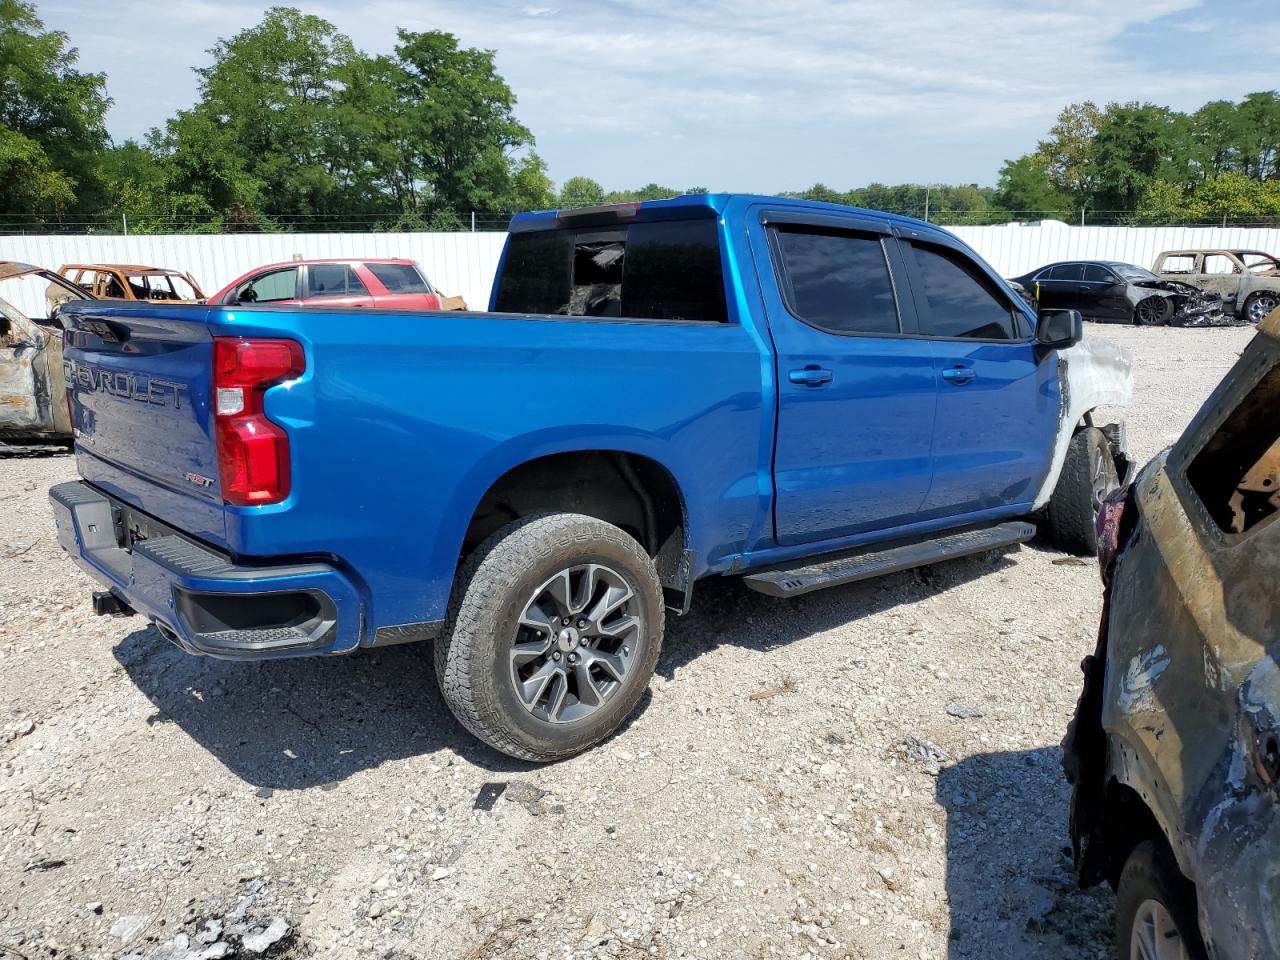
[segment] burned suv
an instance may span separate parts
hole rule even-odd
[[[1142,470],[1130,487],[1109,499],[1099,519],[1099,550],[1106,590],[1097,650],[1084,662],[1085,686],[1064,745],[1064,764],[1073,789],[1071,827],[1081,885],[1107,880],[1117,888],[1117,956],[1124,958],[1276,958],[1280,947],[1280,601],[1280,310],[1263,320],[1259,333],[1177,443]]]
[[[1280,259],[1261,251],[1240,249],[1167,250],[1158,256],[1153,269],[1162,279],[1185,283],[1208,293],[1221,295],[1228,309],[1247,322],[1258,323],[1280,305]]]

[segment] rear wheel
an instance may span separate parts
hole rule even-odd
[[[1148,840],[1137,845],[1131,853],[1122,871],[1117,889],[1117,960],[1204,960],[1206,955],[1196,919],[1196,896],[1194,886],[1181,873],[1165,842]]]
[[[1119,485],[1118,472],[1105,434],[1097,428],[1089,427],[1077,432],[1072,439],[1057,483],[1046,511],[1052,541],[1061,549],[1073,554],[1088,555],[1096,553],[1097,545],[1095,522],[1103,502]]]
[[[504,753],[527,760],[548,761],[570,756],[605,738],[630,714],[649,683],[660,651],[664,621],[661,590],[652,560],[632,537],[611,524],[582,515],[554,514],[517,521],[498,531],[476,550],[461,572],[444,635],[436,642],[435,659],[440,688],[450,709],[470,732]]]
[[[1280,294],[1270,291],[1259,291],[1252,294],[1246,299],[1243,309],[1245,319],[1254,324],[1258,324],[1280,305]]]

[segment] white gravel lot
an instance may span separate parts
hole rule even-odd
[[[542,768],[506,759],[466,736],[440,701],[427,647],[401,647],[339,659],[237,664],[185,656],[137,619],[94,618],[87,603],[92,583],[62,556],[53,535],[46,488],[75,474],[71,458],[0,458],[0,957],[338,957],[342,958],[637,957],[1104,957],[1111,947],[1112,895],[1075,890],[1067,872],[1066,799],[1057,749],[1079,689],[1079,659],[1093,647],[1101,594],[1096,568],[1035,545],[785,601],[768,600],[729,580],[699,584],[693,613],[672,623],[652,690],[622,733],[582,757]],[[1129,416],[1131,444],[1142,461],[1172,442],[1248,341],[1251,331],[1092,328],[1135,351],[1137,394]],[[909,736],[941,749],[940,771],[903,751]],[[489,811],[472,809],[486,782],[508,784]]]

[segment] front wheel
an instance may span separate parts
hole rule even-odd
[[[1280,304],[1280,294],[1269,291],[1259,291],[1252,294],[1246,299],[1243,309],[1245,318],[1251,323],[1258,324],[1274,311]]]
[[[1166,844],[1149,840],[1136,845],[1126,862],[1117,885],[1117,917],[1116,960],[1205,960],[1205,952],[1196,919],[1196,898],[1194,886],[1183,876]]]
[[[1165,324],[1172,312],[1172,304],[1170,300],[1164,297],[1156,296],[1150,296],[1139,302],[1135,308],[1133,316],[1133,325],[1144,326],[1156,326]]]
[[[648,685],[660,653],[664,624],[662,593],[653,562],[637,542],[621,529],[594,518],[573,514],[553,514],[519,520],[499,530],[475,551],[460,573],[444,634],[436,641],[435,664],[444,699],[457,718],[472,733],[503,753],[531,761],[551,761],[579,753],[613,732],[631,712]]]
[[[1106,435],[1096,427],[1088,427],[1077,432],[1071,440],[1059,478],[1048,505],[1047,518],[1053,542],[1064,551],[1080,555],[1091,555],[1097,552],[1096,519],[1106,498],[1119,487],[1118,471]]]

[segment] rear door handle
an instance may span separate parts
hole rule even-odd
[[[820,368],[814,365],[809,365],[802,369],[789,371],[789,382],[810,386],[818,386],[832,381],[832,374],[830,370]]]
[[[943,370],[942,375],[945,380],[955,384],[964,384],[973,380],[976,375],[972,368],[960,366],[953,366]]]

